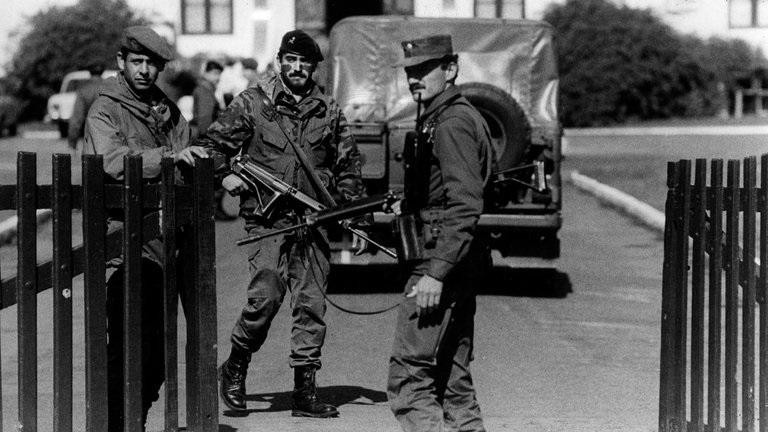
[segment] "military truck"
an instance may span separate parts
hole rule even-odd
[[[491,187],[491,196],[479,221],[479,229],[488,234],[495,249],[505,256],[522,256],[552,259],[559,256],[558,230],[561,226],[561,129],[558,119],[558,79],[552,29],[547,23],[528,20],[425,18],[398,16],[359,16],[343,19],[334,26],[330,34],[329,71],[329,89],[345,113],[364,159],[363,174],[369,195],[403,188],[403,150],[407,132],[414,130],[417,107],[409,91],[404,69],[392,67],[403,56],[400,42],[436,34],[450,34],[459,57],[459,74],[456,82],[462,93],[482,114],[490,128],[496,161]],[[391,236],[391,215],[377,212],[372,233],[374,237]],[[339,260],[346,262],[348,253]]]

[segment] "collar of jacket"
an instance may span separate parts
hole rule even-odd
[[[460,96],[460,92],[455,85],[449,85],[444,91],[436,96],[425,106],[425,110],[422,114],[422,119],[426,119],[433,115],[440,107],[451,102],[455,97]]]
[[[310,115],[322,115],[327,108],[329,103],[319,87],[313,80],[311,87],[306,96],[296,103],[290,91],[286,89],[278,73],[262,85],[265,93],[270,96],[272,103],[278,110],[282,107],[286,108],[290,113],[302,119]]]
[[[154,123],[163,125],[171,119],[173,113],[166,95],[160,89],[153,85],[148,94],[150,102],[148,102],[138,96],[129,86],[122,74],[119,74],[115,77],[111,77],[105,80],[105,84],[100,93],[101,94],[117,102],[136,117],[147,123]]]

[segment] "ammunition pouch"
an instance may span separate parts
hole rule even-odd
[[[429,258],[429,250],[434,249],[441,234],[443,229],[444,215],[442,209],[426,209],[419,211],[418,215],[410,213],[405,213],[396,217],[393,222],[393,231],[397,239],[397,248],[399,260],[402,264],[407,264],[422,260]]]

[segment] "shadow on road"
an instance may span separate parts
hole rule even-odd
[[[513,268],[496,266],[483,279],[477,281],[480,295],[496,295],[516,297],[564,298],[572,291],[572,286],[568,275],[555,269],[545,268]],[[366,265],[337,265],[332,268],[329,281],[329,292],[339,294],[350,294],[397,293],[403,290],[407,277],[398,266],[387,264],[370,264]]]
[[[368,405],[387,401],[386,392],[354,386],[331,386],[317,388],[320,399],[337,407],[348,404],[363,404]],[[224,410],[223,415],[229,417],[243,417],[253,413],[288,411],[292,409],[292,392],[288,392],[256,394],[247,395],[246,398],[249,405],[257,405],[257,408],[249,409],[242,412],[238,411]]]

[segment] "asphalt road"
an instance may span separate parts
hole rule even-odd
[[[657,428],[662,240],[566,184],[564,192],[564,226],[561,233],[563,251],[555,270],[511,268],[506,261],[499,261],[478,299],[474,371],[478,396],[489,431],[653,431]],[[326,318],[329,330],[318,381],[323,397],[340,406],[341,418],[325,420],[296,419],[290,416],[291,371],[288,366],[290,313],[284,306],[274,322],[268,341],[252,361],[247,383],[249,414],[240,418],[223,409],[219,415],[220,431],[399,431],[388,407],[384,390],[395,312],[369,317],[352,316],[330,307]],[[245,300],[246,267],[244,258],[233,241],[242,234],[240,221],[217,223],[218,342],[220,362],[228,355],[230,329]],[[359,268],[335,267],[330,298],[348,308],[373,310],[397,302],[400,298],[393,267]],[[49,291],[39,296],[39,406],[41,431],[51,430],[52,366],[51,295]],[[15,307],[0,312],[2,371],[3,426],[12,425],[16,416],[16,364]],[[15,178],[7,173],[16,148],[39,152],[39,170],[50,163],[47,153],[67,149],[61,140],[0,140],[0,182]],[[82,281],[77,277],[74,289],[76,349],[75,362],[75,430],[82,430],[84,421],[83,392]],[[162,429],[162,406],[159,402],[150,414],[149,431]]]

